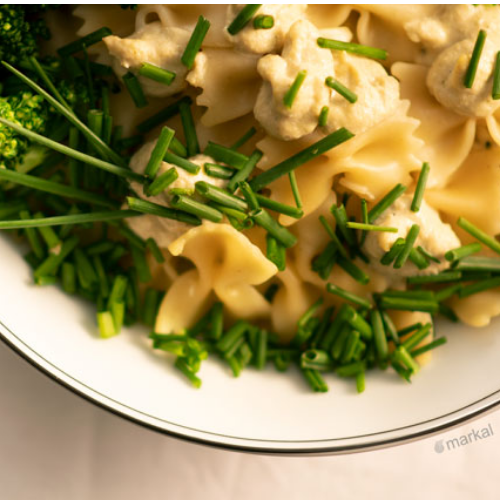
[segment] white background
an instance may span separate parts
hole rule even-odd
[[[303,458],[258,456],[218,450],[174,440],[132,424],[93,406],[45,377],[0,342],[0,499],[5,500],[102,500],[149,500],[157,499],[180,500],[270,499],[274,500],[373,499],[471,499],[486,500],[499,498],[500,412],[490,414],[444,434],[406,445],[384,450],[344,456]],[[495,434],[490,438],[438,454],[433,450],[437,440],[456,438],[473,429],[478,430],[490,423]]]

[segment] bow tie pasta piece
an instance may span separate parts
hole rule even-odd
[[[273,17],[274,23],[273,27],[269,29],[255,29],[252,20],[240,31],[234,35],[230,34],[227,30],[227,28],[237,16],[245,5],[232,4],[227,7],[227,24],[224,30],[225,35],[228,42],[239,50],[256,54],[265,54],[273,52],[277,52],[282,49],[285,37],[292,25],[298,20],[303,19],[307,5],[302,4],[262,4],[255,15],[256,16],[264,15]]]
[[[167,97],[182,91],[186,86],[186,77],[188,70],[180,60],[190,38],[190,32],[182,28],[172,27],[165,27],[159,22],[153,22],[145,26],[126,38],[122,38],[112,35],[103,39],[110,53],[113,57],[113,68],[117,75],[122,77],[129,71],[138,72],[144,62],[175,73],[175,77],[171,84],[167,85],[139,75],[138,78],[145,93],[152,96]]]
[[[449,180],[445,187],[426,190],[426,200],[435,208],[448,216],[455,222],[461,215],[491,235],[500,234],[500,167],[498,163],[498,158],[500,151],[499,147],[494,146],[490,149],[474,149],[465,162]]]
[[[202,313],[212,293],[223,303],[226,311],[237,318],[254,319],[269,316],[272,307],[255,287],[267,281],[277,273],[277,267],[267,259],[258,247],[251,243],[248,238],[227,224],[214,224],[206,222],[201,226],[193,228],[171,244],[168,249],[172,255],[190,260],[196,268],[181,275],[168,291],[161,305],[157,319],[156,330],[163,333],[175,332],[191,326]]]
[[[425,82],[428,70],[425,66],[403,63],[397,63],[392,66],[392,73],[399,79],[402,99],[408,99],[411,103],[409,113],[420,121],[420,125],[416,132],[417,137],[423,139],[424,145],[420,157],[431,164],[431,170],[428,182],[428,187],[436,187],[443,186],[468,155],[473,145],[476,128],[476,120],[457,114],[440,105],[427,89]]]
[[[197,97],[196,101],[199,106],[205,106],[207,110],[201,119],[202,124],[208,127],[236,119],[251,112],[256,100],[260,82],[260,78],[257,72],[257,64],[259,57],[255,55],[241,53],[228,49],[207,48],[197,55],[193,69],[187,76],[187,80],[192,86],[202,88],[201,94]]]
[[[330,51],[320,48],[317,44],[317,39],[320,35],[318,30],[309,21],[297,21],[291,28],[287,35],[282,55],[268,55],[261,58],[258,64],[258,72],[264,81],[260,89],[254,109],[255,117],[270,135],[288,141],[300,138],[313,132],[318,124],[318,118],[322,107],[329,102],[330,90],[325,84],[325,79],[333,73],[333,58]],[[305,71],[306,75],[292,103],[287,105],[284,101],[285,97],[300,72]]]
[[[306,19],[313,23],[318,29],[330,29],[344,24],[347,20],[352,11],[352,7],[348,5],[332,4],[309,4],[305,13]]]

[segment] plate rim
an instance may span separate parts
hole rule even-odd
[[[405,444],[441,433],[478,418],[500,406],[500,389],[458,409],[430,419],[393,429],[362,435],[348,437],[317,440],[269,440],[229,436],[184,426],[145,413],[140,410],[130,407],[86,385],[55,365],[33,349],[0,320],[0,340],[23,359],[54,382],[101,409],[149,430],[177,439],[214,448],[232,451],[268,455],[293,456],[313,456],[336,455],[377,450]],[[148,421],[143,417],[147,417],[158,424]],[[331,443],[324,446],[320,443]]]

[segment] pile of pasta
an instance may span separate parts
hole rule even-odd
[[[179,44],[188,39],[200,15],[212,23],[192,69],[177,74],[178,87],[163,91],[143,85],[151,106],[137,109],[125,92],[113,96],[113,116],[130,135],[141,120],[184,94],[194,99],[193,114],[202,151],[210,140],[228,146],[253,126],[258,132],[241,148],[246,155],[257,149],[264,153],[256,171],[265,171],[343,125],[356,136],[295,170],[305,215],[299,220],[281,214],[278,220],[297,237],[298,243],[288,251],[286,267],[282,272],[266,258],[265,232],[259,227],[239,232],[227,223],[188,227],[173,239],[159,233],[164,229],[153,215],[133,219],[133,228],[144,236],[155,236],[167,255],[167,262],[156,270],[155,282],[166,292],[158,314],[156,332],[170,333],[192,326],[217,299],[232,317],[264,322],[285,340],[295,332],[298,318],[321,296],[329,306],[339,299],[325,290],[325,283],[332,283],[367,298],[390,287],[404,289],[406,281],[358,259],[355,263],[370,276],[369,284],[361,284],[336,265],[325,281],[310,266],[330,240],[318,217],[323,216],[332,226],[336,224],[329,207],[346,198],[348,212],[356,214],[360,199],[366,199],[371,208],[399,182],[412,194],[424,161],[431,165],[424,200],[454,232],[462,245],[474,240],[455,224],[462,215],[490,236],[500,234],[500,101],[490,99],[493,64],[487,44],[478,73],[473,102],[464,103],[453,83],[455,67],[448,70],[449,52],[460,46],[469,59],[479,30],[484,29],[493,48],[500,32],[500,9],[486,6],[355,5],[261,6],[261,13],[274,15],[275,27],[259,31],[260,39],[254,40],[251,26],[231,39],[225,28],[242,6],[212,5],[141,5],[135,10],[121,10],[113,6],[81,5],[73,12],[82,23],[77,34],[83,36],[107,25],[117,38],[89,49],[100,62],[113,65],[120,77],[127,71],[123,42],[140,39],[146,45],[134,44],[134,51],[149,50],[144,32],[167,29],[176,30]],[[330,117],[325,129],[317,125],[321,89],[309,88],[312,97],[286,115],[276,107],[281,75],[302,62],[312,65],[306,81],[313,82],[314,69],[322,67],[321,79],[332,72],[333,64],[345,69],[345,80],[358,89],[358,102],[350,104],[337,95],[331,98]],[[465,298],[451,297],[448,304],[463,322],[482,327],[500,312],[500,289],[491,289]],[[385,49],[389,57],[379,61],[317,47],[318,36]],[[294,206],[294,197],[287,175],[268,185],[271,199]],[[271,303],[263,295],[272,283],[279,287]],[[168,121],[182,140],[182,127],[177,116]],[[147,140],[157,140],[159,127],[148,134]]]

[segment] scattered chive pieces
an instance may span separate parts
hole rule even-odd
[[[438,264],[440,263],[440,260],[431,254],[425,249],[421,246],[420,245],[417,247],[417,251],[427,259],[430,261],[432,261]]]
[[[464,86],[467,88],[472,88],[475,78],[477,70],[486,38],[487,34],[485,30],[479,30],[477,37],[471,57],[470,61],[465,74],[464,79]]]
[[[358,99],[357,95],[337,80],[332,77],[327,77],[325,81],[326,85],[334,90],[350,103],[355,103]]]
[[[253,25],[254,29],[270,29],[274,27],[274,20],[273,16],[267,15],[257,15],[253,20]]]
[[[369,223],[373,223],[377,218],[381,216],[383,212],[387,209],[406,191],[406,187],[401,184],[398,184],[385,196],[369,211],[368,216]]]
[[[500,287],[500,278],[499,276],[487,279],[462,287],[459,291],[458,294],[460,298],[464,298],[481,292],[489,289],[494,288]]]
[[[300,89],[307,75],[307,70],[302,70],[298,72],[298,73],[292,84],[285,94],[283,98],[283,102],[284,106],[290,109],[291,108]]]
[[[231,149],[238,149],[242,146],[256,134],[257,130],[252,126],[248,131],[230,146]]]
[[[123,82],[127,89],[134,103],[137,108],[141,108],[147,106],[148,102],[144,94],[141,84],[137,78],[132,72],[127,72],[122,78]]]
[[[97,312],[97,321],[101,338],[109,338],[117,334],[112,314],[109,311]]]
[[[319,371],[311,369],[302,369],[302,374],[303,372],[304,377],[314,392],[328,392],[328,386],[319,372]]]
[[[387,59],[387,52],[384,50],[354,43],[344,42],[335,40],[327,39],[321,37],[317,39],[317,43],[319,47],[324,48],[338,50],[342,50],[359,55],[371,58],[384,60]]]
[[[185,212],[185,211],[171,209],[148,201],[132,197],[127,197],[127,202],[131,210],[147,214],[153,215],[183,222],[193,225],[200,225],[201,221],[197,217]],[[208,210],[211,207],[207,207]]]
[[[184,101],[191,105],[192,99],[186,96],[181,99],[166,107],[139,124],[137,127],[138,132],[144,134],[152,130],[157,126],[167,121],[180,113],[180,103]]]
[[[179,103],[179,111],[181,118],[185,138],[187,147],[187,152],[189,157],[195,156],[200,153],[200,149],[194,121],[192,114],[190,102],[186,100],[181,100]]]
[[[263,173],[255,177],[250,184],[255,191],[259,191],[267,185],[313,159],[355,136],[345,128],[341,128],[336,131],[299,152]]]
[[[139,279],[140,283],[147,283],[151,281],[152,277],[146,258],[144,251],[134,246],[131,246],[131,252],[134,265],[136,271]]]
[[[440,337],[425,345],[414,349],[410,351],[411,357],[415,358],[427,352],[447,343],[447,341],[446,337]]]
[[[35,229],[27,228],[26,229],[25,233],[31,248],[37,259],[42,259],[45,255],[45,251],[44,249],[38,233]],[[30,214],[27,210],[23,210],[19,212],[19,216],[24,220],[30,220],[31,218]]]
[[[488,235],[476,226],[463,217],[460,217],[457,222],[458,226],[467,232],[479,241],[492,250],[500,254],[500,244],[495,238]]]
[[[440,302],[444,301],[448,299],[459,292],[462,288],[462,284],[460,282],[459,284],[455,284],[445,288],[440,289],[440,290],[435,293],[435,297],[436,301]]]
[[[304,213],[301,209],[288,205],[279,202],[259,194],[255,194],[258,204],[263,207],[274,211],[288,216],[294,218],[298,219],[302,217]]]
[[[237,185],[241,182],[246,181],[253,171],[255,167],[262,157],[263,153],[259,150],[255,150],[250,156],[248,160],[242,168],[236,172],[229,182],[227,186],[228,191],[233,192],[236,190]]]
[[[143,318],[143,322],[147,327],[153,328],[155,321],[161,295],[160,292],[152,288],[148,288],[145,293],[144,300]]]
[[[390,232],[397,233],[398,229],[394,227],[377,226],[377,225],[363,223],[353,222],[346,222],[346,226],[351,229],[359,229],[365,231],[369,231]]]
[[[210,27],[210,21],[206,19],[202,16],[199,16],[197,23],[193,31],[186,47],[181,57],[181,61],[188,69],[192,69],[196,57],[202,45],[204,39]]]
[[[260,209],[251,211],[250,215],[256,224],[262,227],[286,248],[290,248],[296,244],[297,240],[296,236],[292,234],[289,230],[279,224],[269,213],[262,209]]]
[[[250,186],[247,182],[239,182],[238,186],[246,201],[251,210],[260,210],[260,205],[256,195]]]
[[[241,154],[233,149],[222,146],[211,141],[209,141],[207,146],[204,151],[204,154],[211,157],[215,160],[224,163],[233,167],[239,170],[245,166],[249,159],[246,155]]]
[[[432,323],[426,323],[413,333],[404,339],[401,345],[406,349],[410,351],[416,347],[429,335],[432,333]]]
[[[483,257],[477,256],[467,256],[458,261],[453,267],[455,270],[468,271],[483,271],[500,272],[500,259],[496,258]]]
[[[200,388],[202,383],[202,382],[192,369],[186,362],[184,358],[178,357],[175,363],[175,367],[188,378],[188,379],[195,388]]]
[[[302,203],[299,190],[295,173],[295,171],[291,171],[288,175],[289,175],[289,179],[293,195],[295,202],[297,208],[300,209],[302,208]]]
[[[327,106],[323,106],[325,107],[322,107],[318,120],[318,125],[321,127],[323,127],[327,125],[328,118],[329,112],[329,107]]]
[[[415,248],[411,248],[408,258],[420,271],[429,267],[430,263],[426,257]]]
[[[254,16],[261,6],[261,4],[249,4],[244,6],[227,28],[227,31],[233,36],[240,32],[251,20]]]
[[[163,161],[169,163],[185,170],[189,173],[195,175],[199,173],[200,167],[196,164],[171,152],[167,152],[164,156]]]
[[[445,253],[445,259],[450,262],[457,261],[464,258],[474,254],[480,252],[482,248],[479,242],[474,242],[449,251]]]
[[[405,244],[405,240],[402,238],[398,238],[393,244],[389,251],[386,252],[382,257],[380,261],[383,265],[390,265],[396,258],[402,250]]]
[[[266,254],[267,259],[275,264],[279,271],[283,271],[286,267],[286,250],[284,246],[279,243],[276,239],[267,233],[266,238],[267,247]]]
[[[354,233],[347,227],[348,219],[347,214],[344,205],[337,206],[333,205],[330,210],[334,217],[336,221],[337,227],[341,234],[344,238],[348,245],[352,246],[355,244],[355,240]]]
[[[389,354],[387,341],[386,334],[384,328],[384,324],[382,320],[382,316],[378,310],[372,310],[370,318],[371,318],[371,323],[374,334],[375,345],[379,362],[383,362],[387,359]]]
[[[494,71],[494,75],[492,91],[492,100],[496,100],[500,99],[500,50],[496,55]]]
[[[185,212],[199,218],[208,220],[215,223],[220,223],[223,218],[223,214],[218,210],[205,204],[199,202],[187,196],[179,195],[174,195],[171,200],[170,203],[173,208],[178,209],[181,213]]]
[[[155,259],[158,263],[164,263],[165,259],[162,252],[153,238],[148,238],[146,241],[146,248],[148,248]]]
[[[74,265],[68,262],[64,262],[62,266],[62,283],[63,289],[66,293],[71,294],[76,293],[76,269]]]
[[[216,164],[210,163],[204,163],[204,170],[207,175],[214,178],[225,179],[230,179],[234,174],[236,170]]]
[[[175,134],[174,130],[168,127],[163,127],[159,137],[153,149],[150,157],[144,172],[144,176],[154,179],[160,167],[164,157],[168,150],[170,143],[172,139]]]
[[[392,309],[399,310],[418,311],[436,313],[439,307],[438,302],[434,299],[422,299],[411,297],[396,297],[382,294],[379,304],[382,309]]]
[[[394,269],[400,269],[406,262],[414,245],[419,233],[420,228],[417,224],[413,224],[410,229],[406,237],[404,245],[399,253],[396,258],[394,264]]]
[[[247,210],[248,206],[246,202],[240,198],[230,193],[223,189],[204,181],[199,181],[195,183],[195,190],[204,197],[221,205],[238,210],[243,211]]]
[[[156,179],[150,184],[145,186],[145,194],[148,196],[156,196],[163,192],[168,186],[177,180],[178,176],[177,170],[173,167],[166,171],[162,174],[156,177]]]
[[[411,210],[414,212],[418,212],[420,208],[422,202],[425,189],[430,170],[429,162],[424,162],[418,178],[417,184],[411,205]]]
[[[328,222],[324,216],[320,216],[319,219],[321,223],[332,240],[337,250],[344,258],[348,259],[348,254],[346,250],[333,229]]]
[[[326,289],[328,292],[338,296],[349,302],[351,302],[363,308],[369,309],[373,308],[371,302],[361,297],[354,293],[348,291],[333,284],[329,283],[326,285]]]
[[[321,371],[329,371],[333,368],[333,364],[331,359],[327,352],[322,350],[314,349],[310,349],[302,352],[300,360],[300,367],[303,369],[311,369]]]
[[[62,47],[57,50],[58,54],[62,57],[67,57],[72,55],[101,41],[105,37],[112,35],[112,31],[108,27],[103,27],[81,38]]]
[[[364,371],[360,371],[356,376],[356,388],[358,393],[363,393],[365,389],[365,373]]]
[[[64,241],[58,254],[51,254],[35,269],[34,276],[37,277],[56,274],[60,266],[65,260],[74,250],[77,246],[79,242],[78,236],[74,236]]]
[[[436,283],[446,283],[455,281],[459,281],[462,277],[461,271],[452,270],[450,271],[446,271],[438,274],[430,275],[416,276],[412,276],[407,278],[407,283],[415,285],[427,284]]]
[[[171,85],[176,77],[176,73],[149,63],[145,62],[141,66],[139,70],[139,75],[144,77],[169,86]]]
[[[364,285],[368,284],[370,280],[370,277],[352,261],[341,256],[340,255],[337,261],[339,266],[347,273],[353,278],[360,283]]]

